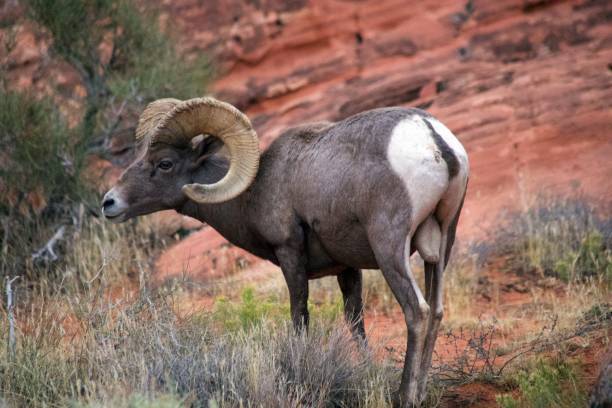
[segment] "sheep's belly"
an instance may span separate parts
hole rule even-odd
[[[352,223],[345,225],[337,225],[333,231],[320,230],[318,233],[310,230],[306,233],[308,262],[307,266],[310,279],[331,275],[336,275],[348,266],[359,269],[373,269],[378,268],[374,254],[369,244],[366,233],[362,226],[356,223]]]

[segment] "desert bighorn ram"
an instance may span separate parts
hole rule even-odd
[[[308,324],[308,280],[336,274],[344,299],[345,315],[356,335],[365,336],[362,314],[362,287],[361,268],[379,268],[402,308],[408,331],[407,348],[399,395],[402,405],[417,405],[423,401],[431,357],[443,311],[443,273],[449,258],[468,181],[469,166],[466,151],[449,129],[427,113],[418,109],[384,108],[367,111],[335,123],[317,123],[288,129],[260,155],[257,136],[248,118],[233,106],[210,97],[186,100],[162,99],[149,104],[140,117],[136,135],[142,146],[139,156],[104,197],[103,210],[105,217],[115,222],[165,209],[172,209],[206,222],[234,244],[280,266],[288,285],[292,320],[297,329]],[[425,296],[421,291],[409,266],[409,257],[416,249],[425,261]],[[216,154],[224,144],[231,158]]]

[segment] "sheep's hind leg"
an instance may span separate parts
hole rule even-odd
[[[463,201],[462,199],[458,206],[443,206],[437,210],[439,218],[443,220],[440,227],[440,238],[437,243],[439,246],[439,256],[427,258],[423,257],[425,261],[425,271],[426,293],[427,302],[433,310],[431,314],[427,332],[427,338],[424,346],[423,357],[421,368],[422,375],[419,386],[419,395],[422,400],[426,397],[426,388],[428,377],[428,373],[431,366],[432,356],[439,329],[443,315],[443,279],[444,271],[448,263],[450,254],[454,241],[458,221]],[[449,217],[448,214],[454,214]]]
[[[421,365],[421,376],[419,379],[419,396],[422,401],[426,396],[426,386],[433,352],[443,312],[442,285],[442,277],[443,269],[438,266],[443,265],[440,261],[441,257],[443,233],[439,224],[432,214],[420,225],[415,234],[414,242],[417,249],[424,261],[425,295],[428,304],[432,310],[427,325]]]
[[[431,365],[433,353],[440,325],[443,315],[443,284],[441,262],[433,263],[425,262],[426,298],[428,303],[432,309],[428,323],[421,365],[421,377],[419,380],[419,396],[423,401],[426,396],[426,388],[428,380],[428,375]]]
[[[378,264],[386,280],[403,311],[408,332],[407,346],[401,383],[397,402],[401,406],[415,406],[421,403],[418,388],[421,371],[422,352],[426,333],[426,325],[429,318],[430,310],[423,296],[409,265],[410,243],[410,237],[406,238],[408,229],[404,226],[392,227],[392,221],[383,216],[380,220],[375,218],[368,229],[368,236]]]
[[[344,309],[345,318],[350,327],[354,337],[366,343],[366,338],[363,315],[362,286],[362,273],[360,269],[348,268],[339,273],[337,277],[338,282],[343,295]]]

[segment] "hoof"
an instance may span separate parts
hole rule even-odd
[[[420,400],[422,405],[425,401],[427,397],[427,381],[423,381],[425,382],[423,384],[419,386],[418,394],[419,402]]]
[[[422,406],[422,400],[419,401],[411,400],[407,397],[402,396],[399,391],[392,394],[392,406],[395,408],[417,408]]]

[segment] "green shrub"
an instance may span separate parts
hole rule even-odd
[[[0,276],[23,275],[33,278],[31,256],[36,250],[52,237],[61,224],[73,220],[75,203],[86,199],[88,191],[80,179],[83,156],[74,148],[76,134],[68,128],[51,101],[45,98],[39,100],[28,94],[4,90],[0,87]]]
[[[531,408],[575,407],[586,406],[587,398],[582,382],[580,371],[577,367],[566,362],[546,362],[539,359],[534,365],[517,373],[514,379],[518,389],[518,396],[514,397],[510,394],[500,395],[496,398],[499,405],[504,408],[526,407]]]
[[[578,199],[540,198],[528,211],[511,214],[504,226],[496,237],[488,255],[497,255],[505,258],[508,269],[520,274],[528,274],[535,273],[541,276],[553,276],[565,281],[580,281],[590,278],[601,279],[609,285],[612,281],[612,220],[601,218],[592,206]]]
[[[187,405],[184,401],[172,395],[161,395],[150,397],[138,394],[124,397],[116,397],[109,401],[99,402],[94,402],[87,404],[82,404],[77,401],[74,401],[69,405],[74,408],[102,408],[106,407],[125,408],[174,408]]]
[[[273,299],[256,299],[253,288],[249,287],[242,290],[240,302],[234,302],[225,297],[220,297],[216,300],[213,315],[216,321],[220,322],[226,330],[234,331],[239,329],[248,330],[258,325],[263,321],[268,319],[275,320],[289,318],[289,307],[285,304],[283,305]]]
[[[80,168],[74,167],[82,161],[74,157],[74,135],[68,128],[51,101],[45,98],[38,100],[27,94],[0,89],[0,149],[2,157],[0,168],[0,214],[7,215],[16,207],[22,215],[39,212],[47,207],[46,203],[56,203],[77,197],[81,187],[78,177]]]
[[[116,63],[109,72],[109,88],[112,95],[119,100],[128,100],[134,103],[141,101],[147,102],[162,97],[172,97],[180,99],[185,99],[201,96],[211,76],[211,70],[209,62],[204,55],[190,59],[185,58],[176,51],[176,40],[158,29],[157,14],[150,11],[143,13],[138,10],[129,2],[125,1],[119,4],[119,12],[117,16],[117,24],[122,27],[122,35],[116,39],[117,50],[124,50],[118,53],[117,61],[126,61],[122,63]]]
[[[606,247],[602,235],[598,230],[588,231],[580,244],[577,250],[570,250],[554,263],[553,272],[563,280],[567,282],[593,275],[600,274],[610,285],[612,282],[612,250]]]

